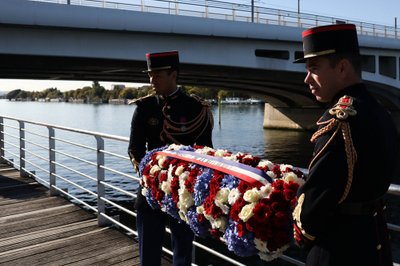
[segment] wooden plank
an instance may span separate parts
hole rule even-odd
[[[63,225],[69,224],[94,218],[93,214],[88,213],[82,210],[77,209],[70,212],[58,215],[57,214],[53,214],[46,216],[42,216],[34,217],[27,219],[22,219],[18,221],[13,222],[0,225],[0,237],[8,237],[19,234],[24,234],[49,228],[56,227]]]
[[[11,263],[16,260],[23,265],[29,262],[35,265],[44,265],[44,263],[54,265],[63,265],[66,261],[75,259],[74,257],[81,258],[91,257],[93,252],[98,252],[107,253],[106,251],[122,245],[129,245],[133,249],[133,242],[118,232],[113,229],[107,228],[99,228],[97,230],[69,237],[35,245],[8,252],[0,253],[0,263],[6,262]]]
[[[21,177],[18,171],[5,164],[0,164],[0,265],[21,265],[38,266],[49,265],[53,266],[62,265],[114,265],[127,266],[140,265],[140,261],[137,241],[133,238],[112,227],[98,228],[97,219],[95,215],[73,204],[64,198],[58,197],[49,197],[47,188],[39,184],[31,178]],[[167,255],[163,260],[162,265],[172,265],[170,259]]]
[[[0,246],[0,252],[3,252],[17,249],[22,248],[27,246],[31,246],[55,240],[62,238],[67,238],[71,236],[89,232],[98,229],[97,220],[87,220],[89,221],[80,222],[63,226],[46,229],[33,232],[27,234],[19,235],[1,239]]]

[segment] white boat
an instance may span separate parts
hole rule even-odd
[[[264,101],[262,100],[253,98],[245,99],[237,97],[227,97],[220,102],[223,104],[257,104],[264,103]]]

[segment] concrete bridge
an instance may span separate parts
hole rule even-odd
[[[0,78],[58,79],[63,80],[97,80],[123,82],[148,82],[147,76],[141,72],[145,67],[144,54],[151,51],[179,50],[182,64],[180,83],[184,85],[192,85],[223,89],[234,89],[265,96],[268,102],[266,106],[268,115],[265,127],[311,128],[320,112],[315,110],[320,107],[303,83],[305,75],[304,65],[291,63],[301,54],[301,33],[304,27],[334,23],[336,19],[305,14],[295,17],[294,13],[261,8],[251,13],[251,20],[258,23],[249,23],[249,6],[233,7],[231,11],[226,5],[220,8],[222,2],[208,1],[210,5],[189,10],[190,2],[180,1],[180,6],[175,2],[161,1],[158,7],[145,5],[146,1],[132,1],[128,4],[116,4],[112,6],[106,1],[63,1],[70,4],[45,3],[41,1],[13,0],[2,0],[0,4],[0,33],[2,37],[0,44]],[[365,23],[349,21],[358,26],[361,51],[363,58],[363,79],[376,86],[372,91],[393,113],[400,126],[400,69],[400,43],[397,29]],[[99,7],[74,5],[75,3],[89,2]],[[287,116],[294,122],[288,123]]]

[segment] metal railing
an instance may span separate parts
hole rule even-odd
[[[116,9],[177,15],[198,17],[236,21],[258,23],[272,25],[277,25],[304,28],[337,23],[352,23],[356,25],[359,34],[364,35],[400,39],[399,29],[396,27],[377,24],[327,16],[296,12],[258,6],[253,6],[246,4],[242,4],[213,0],[131,0],[127,2],[121,2],[109,0],[28,0],[31,1],[64,4]]]
[[[8,163],[20,171],[21,176],[30,176],[50,190],[50,195],[63,195],[84,208],[97,214],[99,226],[114,225],[124,229],[130,234],[137,236],[137,232],[131,228],[123,224],[114,216],[110,215],[109,211],[110,207],[135,218],[136,213],[118,203],[120,198],[132,201],[136,198],[135,191],[138,186],[139,179],[131,166],[128,156],[124,155],[127,148],[128,138],[124,137],[60,126],[31,121],[5,116],[0,116],[0,160]],[[195,246],[234,265],[244,265],[244,264],[198,242],[194,241]],[[304,263],[294,258],[284,255],[280,258],[295,265],[304,265]],[[389,190],[390,194],[400,196],[400,186],[392,184]],[[125,183],[132,186],[125,188],[114,180],[126,179]],[[400,232],[400,225],[388,224],[389,229]],[[171,251],[166,248],[162,249],[171,255]],[[170,233],[169,229],[165,230]]]

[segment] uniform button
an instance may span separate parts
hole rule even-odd
[[[171,109],[171,106],[167,105],[166,107],[167,109]]]
[[[377,250],[381,250],[382,247],[381,244],[378,244],[376,248]]]

